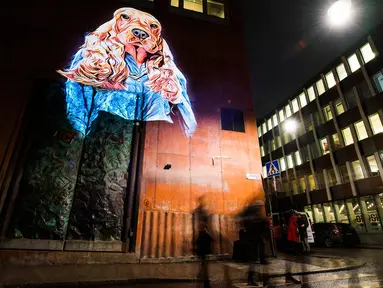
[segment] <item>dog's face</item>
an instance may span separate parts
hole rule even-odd
[[[115,27],[117,37],[121,43],[125,45],[127,50],[130,50],[132,46],[137,50],[142,50],[138,48],[144,49],[146,53],[154,54],[161,50],[162,50],[161,26],[157,19],[151,15],[141,11],[131,8],[121,8],[114,13],[114,17],[116,22]]]

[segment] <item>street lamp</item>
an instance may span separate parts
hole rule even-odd
[[[352,16],[352,4],[351,0],[336,0],[330,7],[327,12],[328,18],[331,25],[339,27],[344,25],[349,21]]]
[[[283,125],[283,130],[289,133],[295,133],[298,127],[298,124],[296,120],[292,119],[288,119],[288,121],[287,119]]]

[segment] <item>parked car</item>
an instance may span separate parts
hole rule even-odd
[[[341,245],[354,247],[360,244],[360,240],[359,236],[357,232],[350,224],[340,223],[317,223],[313,225],[313,229],[315,233],[315,244],[328,247],[332,247],[336,245]]]

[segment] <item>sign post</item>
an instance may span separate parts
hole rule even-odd
[[[278,160],[274,160],[266,163],[267,176],[268,178],[272,178],[273,182],[273,189],[275,193],[277,192],[276,177],[280,175],[279,163]],[[270,228],[272,252],[274,257],[277,257],[277,253],[274,236],[274,230],[272,226]],[[272,208],[271,197],[271,193],[269,192],[267,196],[267,199],[269,203],[269,208],[271,220],[272,222]]]

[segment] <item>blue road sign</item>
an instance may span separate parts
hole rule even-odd
[[[280,175],[280,171],[279,164],[278,160],[274,160],[266,163],[267,177],[279,176]]]

